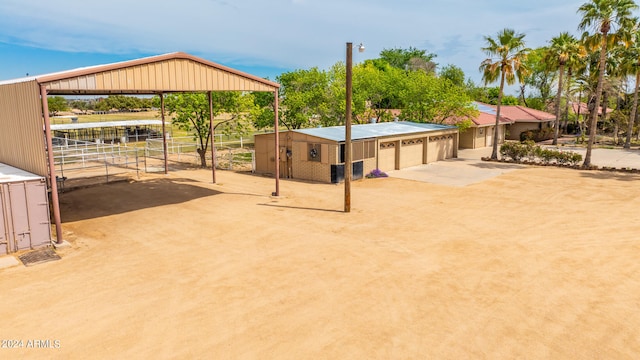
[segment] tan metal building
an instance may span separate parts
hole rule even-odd
[[[359,179],[375,169],[385,171],[396,170],[449,158],[457,158],[458,138],[458,129],[453,126],[407,122],[388,122],[352,126],[352,179]],[[279,156],[280,162],[279,177],[301,179],[329,183],[337,183],[344,180],[344,161],[345,129],[343,125],[334,127],[301,129],[279,133]],[[276,174],[275,133],[255,135],[256,172],[266,174]]]
[[[47,99],[47,95],[158,94],[163,105],[163,93],[176,92],[249,91],[274,92],[276,113],[274,125],[277,131],[278,119],[278,101],[277,92],[280,84],[184,53],[177,52],[168,54],[109,64],[88,67],[55,73],[0,82],[0,162],[46,178],[49,185],[58,243],[62,241],[62,234],[57,191],[56,176],[52,153],[46,150],[53,148]],[[279,193],[278,177],[276,177],[276,194]],[[165,171],[169,171],[165,160]],[[215,183],[215,169],[213,169],[213,177]],[[165,140],[165,159],[166,161],[166,138]],[[162,118],[164,128],[164,110]]]

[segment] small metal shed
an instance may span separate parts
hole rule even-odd
[[[0,163],[0,256],[22,250],[41,248],[51,244],[51,230],[46,178]]]

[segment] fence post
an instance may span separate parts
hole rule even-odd
[[[107,154],[105,153],[103,153],[105,166],[106,174],[106,181],[108,184],[109,180],[108,168],[107,157],[106,159]]]
[[[230,147],[229,150],[229,168],[227,169],[232,170],[233,155]]]

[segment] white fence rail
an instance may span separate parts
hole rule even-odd
[[[164,154],[162,139],[147,139],[142,148],[142,143],[122,143],[110,144],[71,140],[64,138],[54,138],[53,154],[59,188],[63,191],[65,186],[70,187],[113,181],[125,178],[134,172],[138,178],[141,171],[150,172],[163,170]],[[244,140],[222,143],[216,143],[216,168],[220,169],[240,171],[255,171],[255,154],[253,150],[243,148]],[[173,163],[184,163],[199,167],[201,161],[200,156],[197,152],[198,145],[189,138],[171,138],[167,140],[168,160]],[[211,165],[211,152],[209,148],[205,156],[207,165]]]

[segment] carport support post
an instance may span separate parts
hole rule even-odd
[[[216,174],[215,170],[216,164],[215,165],[216,153],[215,145],[214,128],[213,123],[214,119],[213,112],[213,103],[212,90],[208,94],[209,109],[210,117],[210,131],[211,143],[212,165],[212,181],[214,185],[216,182]]]
[[[161,91],[160,95],[161,109],[162,131],[163,144],[164,162],[165,175],[168,174],[168,151],[166,134],[165,125],[165,108],[164,95]]]
[[[51,190],[51,195],[54,219],[56,230],[56,244],[62,244],[63,240],[58,193],[53,150],[52,138],[48,104],[46,87],[42,84],[40,87],[43,112],[48,161],[49,165],[49,178]]]
[[[279,130],[278,126],[279,120],[279,114],[278,110],[279,106],[278,92],[277,89],[274,93],[274,112],[275,118],[274,122],[275,142],[275,191],[273,194],[275,197],[280,195],[279,185],[280,175],[280,155]]]

